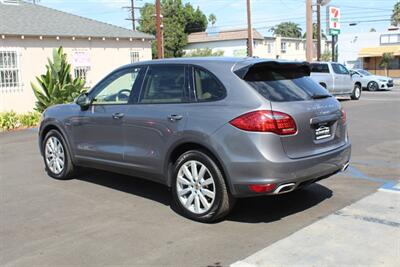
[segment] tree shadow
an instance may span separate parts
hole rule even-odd
[[[304,211],[312,207],[317,205],[327,199],[331,198],[333,194],[331,190],[326,187],[316,183],[286,194],[271,196],[266,196],[244,199],[240,199],[233,211],[227,218],[227,220],[239,222],[252,223],[266,223],[280,220],[285,217]]]
[[[230,215],[221,221],[226,220],[247,223],[266,223],[276,221],[288,216],[301,212],[319,204],[333,195],[331,190],[319,184],[312,184],[302,189],[286,194],[271,196],[264,196],[249,198],[238,199],[235,206]],[[143,179],[134,177],[97,170],[87,169],[75,179],[106,187],[123,192],[156,201],[171,208],[178,216],[179,212],[173,203],[170,190],[164,185]]]

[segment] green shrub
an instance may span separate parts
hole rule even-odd
[[[8,111],[10,112],[6,112],[0,113],[0,131],[5,131],[15,129],[21,127],[32,127],[38,125],[41,115],[39,112],[33,111],[35,112],[30,112],[23,114],[17,114],[12,111]]]
[[[71,75],[71,66],[67,61],[67,56],[63,51],[62,46],[58,49],[53,49],[53,56],[52,60],[48,59],[48,63],[46,66],[47,72],[43,75],[36,77],[39,86],[31,83],[32,88],[37,100],[35,109],[40,112],[42,112],[48,107],[57,104],[61,104],[71,102],[79,95],[84,88],[84,80],[77,78],[73,79]]]
[[[18,119],[22,126],[28,127],[32,127],[37,125],[39,122],[41,115],[39,112],[35,112],[29,112],[25,114],[22,114],[18,116]]]
[[[16,113],[12,111],[8,112],[0,113],[0,129],[5,130],[9,130],[17,128],[20,126],[20,121],[19,123],[18,117]]]

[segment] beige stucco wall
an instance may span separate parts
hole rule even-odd
[[[35,98],[31,88],[30,82],[35,81],[35,77],[46,72],[45,66],[47,62],[47,58],[51,57],[53,48],[63,46],[70,62],[73,63],[72,57],[75,51],[83,51],[89,55],[90,63],[90,70],[88,71],[87,84],[90,87],[94,85],[103,77],[114,69],[120,66],[131,62],[130,52],[135,51],[139,52],[140,60],[151,60],[151,43],[147,40],[124,40],[108,39],[104,40],[100,39],[80,39],[64,38],[60,37],[58,41],[55,37],[49,38],[43,37],[41,41],[38,36],[34,38],[24,37],[6,37],[0,40],[0,50],[3,48],[15,48],[19,54],[20,72],[22,85],[19,88],[5,89],[0,88],[0,112],[13,110],[18,113],[30,111],[34,108]],[[72,71],[76,67],[72,64]]]

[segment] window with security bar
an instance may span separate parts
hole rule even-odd
[[[76,78],[80,78],[86,82],[87,80],[87,74],[89,70],[89,67],[75,67],[74,70],[74,77]]]
[[[131,63],[134,63],[140,61],[140,53],[136,51],[131,51],[130,55],[131,57]]]
[[[18,55],[17,51],[7,50],[1,50],[0,48],[0,88],[3,89],[9,89],[16,88],[20,86],[20,75]]]

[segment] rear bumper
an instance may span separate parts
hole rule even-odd
[[[249,185],[254,184],[276,184],[277,189],[281,186],[290,184],[294,184],[287,190],[276,190],[266,193],[261,193],[264,195],[281,194],[279,193],[289,192],[295,189],[303,186],[329,177],[347,168],[351,154],[351,144],[349,143],[345,145],[345,146],[329,152],[319,155],[302,159],[293,160],[291,159],[286,162],[277,163],[280,170],[276,172],[274,176],[266,177],[261,177],[249,179],[245,178],[236,178],[234,184],[234,190],[233,194],[237,197],[255,196],[260,194],[252,192],[249,188]],[[259,163],[258,167],[262,173],[265,167],[271,163],[263,165]],[[252,168],[255,168],[252,163]]]
[[[225,139],[223,145],[217,147],[216,151],[219,151],[219,156],[224,166],[225,174],[227,178],[231,193],[236,197],[243,197],[274,194],[293,190],[283,190],[279,192],[272,191],[267,193],[255,193],[249,189],[249,185],[256,185],[275,184],[277,188],[282,185],[294,183],[294,187],[285,189],[294,189],[315,181],[330,177],[345,168],[350,161],[351,151],[351,143],[347,142],[342,146],[327,152],[303,158],[293,159],[287,157],[282,148],[280,140],[272,135],[263,137],[262,144],[268,143],[268,151],[264,149],[260,149],[263,145],[255,141],[252,147],[250,142],[246,143],[235,142],[236,140]]]

